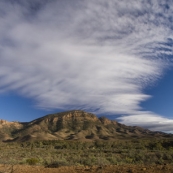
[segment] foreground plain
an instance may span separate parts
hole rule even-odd
[[[40,141],[16,143],[17,142],[5,143],[0,143],[0,173],[56,173],[54,172],[63,173],[69,173],[88,172],[95,173],[93,172],[104,173],[122,173],[126,172],[133,173],[141,172],[154,173],[154,172],[161,173],[173,173],[173,139],[171,138],[169,139],[138,139],[128,140],[106,141],[100,141],[100,140],[91,142],[71,141]]]
[[[103,166],[104,167],[96,166],[91,166],[93,167],[85,166],[87,167],[81,166],[71,166],[69,167],[65,166],[57,168],[46,168],[42,166],[36,166],[20,165],[16,165],[12,167],[11,165],[0,165],[0,172],[3,173],[86,173],[90,172],[91,173],[145,173],[143,172],[150,173],[173,173],[173,165],[123,165],[119,166],[115,165]]]

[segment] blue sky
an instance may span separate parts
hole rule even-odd
[[[61,1],[45,0],[12,0],[2,0],[0,3],[0,118],[12,121],[28,121],[50,113],[76,109],[85,110],[99,115],[105,115],[122,123],[129,125],[136,125],[159,131],[173,132],[173,119],[172,114],[173,110],[172,106],[173,100],[173,83],[172,79],[173,73],[173,19],[172,15],[173,7],[173,2],[169,0],[165,2],[160,2],[159,0],[147,1],[140,1],[132,0],[130,3],[125,0],[120,1],[116,0],[89,0],[65,0]]]

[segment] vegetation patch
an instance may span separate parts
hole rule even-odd
[[[10,164],[12,165],[17,164],[38,165],[42,165],[46,167],[55,167],[79,165],[84,166],[92,166],[96,165],[100,166],[111,165],[120,165],[131,164],[135,165],[142,164],[146,165],[151,164],[158,165],[163,164],[173,164],[173,148],[172,150],[173,139],[152,139],[138,139],[140,140],[134,139],[136,140],[125,140],[109,141],[105,141],[97,140],[92,142],[72,141],[42,141],[28,142],[18,143],[14,142],[8,143],[0,143],[1,152],[0,153],[0,164]]]
[[[30,158],[26,160],[26,163],[30,165],[35,165],[40,162],[39,161],[37,158],[36,158]]]

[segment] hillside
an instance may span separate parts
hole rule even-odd
[[[113,121],[103,117],[98,118],[96,115],[82,111],[78,110],[73,110],[75,111],[70,111],[59,113],[47,115],[43,117],[33,120],[34,121],[24,123],[20,122],[9,122],[4,120],[0,120],[0,141],[6,141],[4,142],[15,141],[21,141],[21,142],[25,141],[46,140],[79,140],[83,141],[104,140],[110,140],[134,138],[146,138],[155,137],[159,138],[173,136],[173,135],[166,134],[161,132],[154,132],[140,127],[134,126],[128,126],[121,124],[116,121]]]

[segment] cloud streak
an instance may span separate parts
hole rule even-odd
[[[139,124],[144,127],[154,131],[164,131],[168,133],[173,133],[173,127],[172,129],[173,120],[163,117],[153,113],[154,112],[144,111],[146,112],[141,111],[133,115],[127,116],[123,116],[118,118],[118,120],[119,120],[123,123],[131,125],[138,126]]]
[[[173,4],[170,0],[169,7],[165,4],[159,4],[159,1],[146,2],[139,2],[133,1],[129,3],[125,1],[108,1],[103,0],[97,1],[76,1],[76,5],[73,5],[67,0],[63,2],[55,1],[46,2],[36,1],[30,1],[34,4],[24,3],[12,3],[9,1],[1,1],[0,6],[0,93],[12,91],[35,100],[38,107],[52,109],[56,108],[63,109],[82,109],[98,113],[121,114],[128,115],[121,119],[126,124],[128,118],[133,118],[133,114],[145,117],[153,114],[146,112],[143,113],[139,103],[151,97],[143,93],[143,88],[151,85],[162,76],[165,69],[168,68],[172,60],[165,55],[172,55],[172,47],[167,43],[172,41],[172,24],[171,20]],[[157,114],[155,120],[161,119]]]

